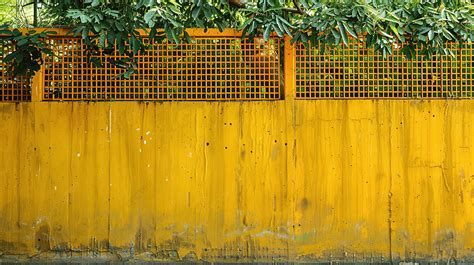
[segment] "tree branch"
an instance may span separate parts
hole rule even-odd
[[[228,0],[229,5],[239,8],[245,8],[246,5],[246,1],[244,0]]]
[[[293,3],[298,12],[298,13],[303,14],[304,12],[301,8],[298,2],[298,0],[293,0]]]
[[[299,9],[295,8],[285,8],[287,7],[281,9],[284,11],[293,13],[302,14],[303,14],[303,11]]]

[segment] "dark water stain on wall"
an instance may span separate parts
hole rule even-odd
[[[35,246],[37,250],[42,251],[48,251],[51,249],[50,246],[50,228],[48,224],[44,224],[40,226],[35,235]]]

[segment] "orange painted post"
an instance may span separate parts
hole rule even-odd
[[[284,42],[284,87],[285,99],[294,99],[295,95],[296,85],[296,51],[295,47],[291,43],[291,37],[285,35]]]
[[[32,79],[31,86],[31,101],[34,102],[40,102],[43,100],[44,80],[44,67],[42,66],[39,71],[36,72]]]
[[[284,41],[284,97],[285,107],[286,129],[286,136],[287,150],[286,154],[287,168],[287,185],[290,195],[287,199],[287,204],[290,205],[288,220],[288,224],[298,224],[301,220],[296,207],[297,203],[296,191],[300,191],[300,182],[296,176],[296,164],[294,159],[296,152],[296,142],[295,131],[296,133],[295,100],[296,74],[296,49],[291,43],[291,39],[289,36],[285,36]],[[292,244],[289,244],[288,256],[290,260],[296,256],[297,250]],[[290,231],[291,237],[295,238],[301,232],[298,226],[291,225],[292,229]]]

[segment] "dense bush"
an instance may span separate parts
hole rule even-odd
[[[470,0],[328,0],[324,1],[308,0],[128,0],[44,0],[43,3],[47,26],[64,25],[70,26],[74,35],[82,37],[91,51],[99,49],[114,50],[114,43],[121,54],[128,58],[112,62],[118,66],[126,68],[125,77],[133,73],[136,65],[134,56],[147,48],[137,29],[145,29],[148,33],[148,38],[160,41],[167,39],[177,44],[183,41],[190,41],[186,29],[195,27],[206,28],[216,27],[222,30],[228,27],[240,29],[251,38],[260,35],[267,41],[272,33],[281,37],[286,34],[292,37],[293,42],[301,42],[307,45],[318,45],[323,52],[329,46],[347,45],[349,37],[356,38],[386,56],[398,48],[408,57],[412,57],[416,48],[421,49],[421,53],[427,57],[439,54],[451,54],[446,45],[449,42],[471,42],[474,38],[474,7]],[[12,55],[9,61],[20,67],[22,55]],[[29,38],[40,40],[43,33],[29,32]],[[100,66],[101,61],[90,55],[91,61]]]

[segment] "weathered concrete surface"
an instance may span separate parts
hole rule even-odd
[[[433,260],[467,260],[474,257],[474,101],[287,101],[270,102],[172,103],[45,103],[0,104],[0,251],[3,255],[22,254],[32,258],[38,255],[48,258],[75,253],[89,257],[118,254],[122,257],[142,257],[163,261],[189,260],[224,261],[360,261],[371,262]]]

